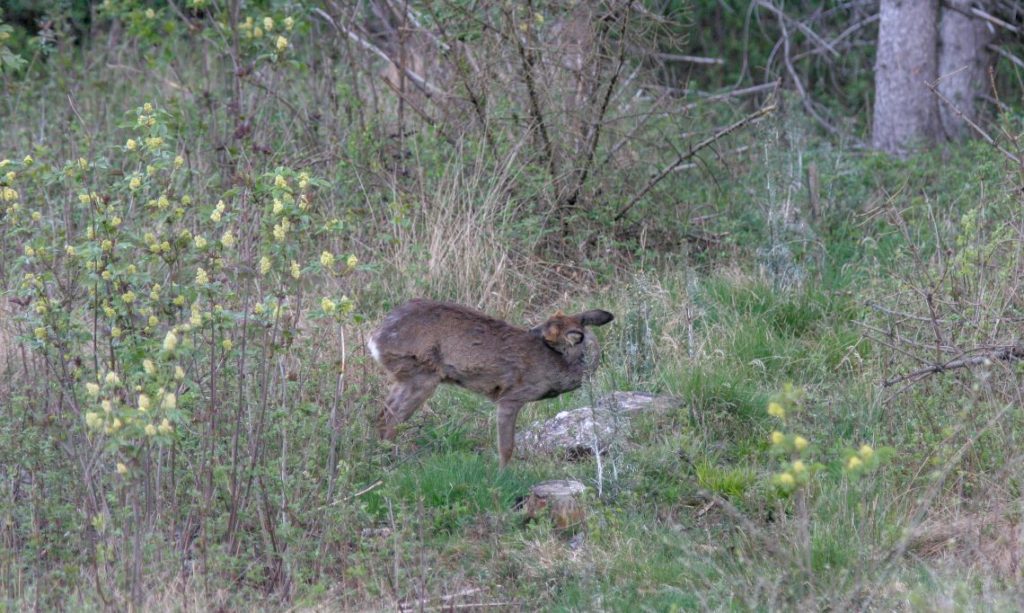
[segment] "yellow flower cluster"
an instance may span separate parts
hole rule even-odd
[[[850,473],[857,473],[862,469],[866,467],[870,467],[877,464],[872,461],[875,455],[874,449],[869,445],[863,444],[858,451],[847,459],[846,468]]]
[[[327,297],[322,298],[320,305],[325,314],[330,314],[339,313],[344,315],[350,312],[354,308],[354,304],[352,302],[347,296],[343,296],[339,303]]]
[[[286,237],[291,225],[287,218],[283,218],[280,222],[273,227],[273,235],[276,241],[283,242]]]
[[[174,331],[170,329],[166,335],[163,342],[163,350],[169,353],[174,352],[179,343],[178,338]]]
[[[210,215],[210,219],[215,222],[220,222],[223,214],[226,210],[226,206],[223,200],[219,200],[214,210]]]

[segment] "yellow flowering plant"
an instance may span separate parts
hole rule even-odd
[[[769,435],[770,452],[780,458],[780,471],[772,476],[771,482],[781,494],[788,495],[810,482],[811,477],[826,466],[819,463],[807,463],[806,456],[812,448],[809,440],[800,434],[788,433],[776,428]],[[880,464],[891,456],[892,450],[887,448],[875,449],[866,442],[857,449],[847,450],[842,457],[841,469],[849,476],[856,478],[876,470]],[[802,408],[806,395],[802,389],[786,384],[782,390],[771,399],[767,406],[766,412],[783,426],[787,419],[799,413]]]
[[[317,209],[316,190],[325,184],[307,170],[282,167],[257,169],[247,180],[220,190],[199,174],[188,144],[180,142],[174,117],[155,99],[130,108],[110,142],[87,154],[59,161],[43,147],[5,157],[0,173],[0,222],[3,232],[19,246],[9,261],[13,275],[12,298],[31,306],[17,311],[15,325],[25,345],[61,379],[52,383],[68,396],[59,424],[70,438],[99,460],[100,483],[116,483],[130,502],[140,500],[153,478],[152,468],[171,449],[196,449],[198,437],[210,434],[204,418],[239,397],[241,385],[262,386],[270,377],[251,377],[251,368],[271,368],[260,350],[279,351],[288,323],[302,313],[339,318],[351,316],[355,303],[335,287],[314,295],[302,291],[319,285],[325,274],[353,275],[358,259],[345,251],[325,252],[324,245],[339,245],[339,228],[328,228]],[[53,201],[67,203],[69,224],[51,224]],[[135,524],[114,524],[127,535]],[[292,28],[279,21],[274,33]],[[164,19],[163,11],[155,11],[153,21]]]

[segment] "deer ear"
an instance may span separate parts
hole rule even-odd
[[[557,309],[555,313],[552,317],[559,317],[564,316],[564,313],[562,309]]]
[[[581,323],[586,326],[601,326],[613,321],[614,315],[609,312],[602,310],[591,310],[581,314],[579,317]]]
[[[543,337],[546,342],[550,344],[554,344],[557,343],[561,334],[561,326],[554,322],[549,322],[543,326]]]

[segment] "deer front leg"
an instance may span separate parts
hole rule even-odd
[[[498,402],[498,436],[499,458],[499,468],[504,468],[511,458],[514,449],[515,437],[515,426],[517,417],[519,412],[525,403],[519,401],[503,400]]]

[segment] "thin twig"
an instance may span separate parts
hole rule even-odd
[[[773,103],[717,131],[709,137],[690,147],[675,160],[656,175],[614,216],[614,221],[619,221],[652,189],[679,166],[703,149],[738,129],[767,115],[776,109],[777,105]]]
[[[530,113],[533,124],[538,130],[549,171],[553,181],[558,181],[558,173],[553,144],[548,134],[547,126],[537,90],[534,75],[534,67],[537,62],[537,57],[527,47],[515,31],[515,22],[510,11],[506,15],[511,33],[510,38],[514,40],[520,60],[521,67],[530,105]]]
[[[783,28],[786,21],[793,23],[797,29],[804,33],[807,37],[836,58],[840,56],[839,52],[828,42],[823,39],[815,32],[803,23],[790,17],[772,3],[765,0],[759,0],[757,5],[768,10],[778,17]]]
[[[344,34],[359,45],[395,66],[400,70],[429,97],[433,95],[444,96],[445,92],[430,83],[423,77],[391,58],[388,54],[368,40],[346,27],[337,23],[331,16],[321,9],[317,8],[312,11],[320,16],[339,32]]]
[[[926,86],[945,104],[949,106],[959,118],[965,122],[968,126],[984,140],[994,147],[1010,160],[1018,165],[1022,165],[1022,159],[997,143],[986,131],[964,114],[964,112],[955,104],[940,92],[938,91],[936,83],[932,83],[926,82]]]
[[[1004,58],[1008,60],[1015,65],[1021,68],[1024,68],[1024,61],[1015,55],[1007,51],[1000,46],[991,44],[986,45],[986,49],[994,52]]]
[[[786,19],[784,13],[780,13],[780,27],[782,32],[783,52],[783,56],[786,69],[799,93],[803,105],[808,114],[830,133],[835,134],[839,134],[839,130],[818,113],[814,107],[814,103],[803,84],[793,65],[790,50],[790,39],[788,30],[786,27]],[[766,3],[763,2],[760,4],[765,7]]]

